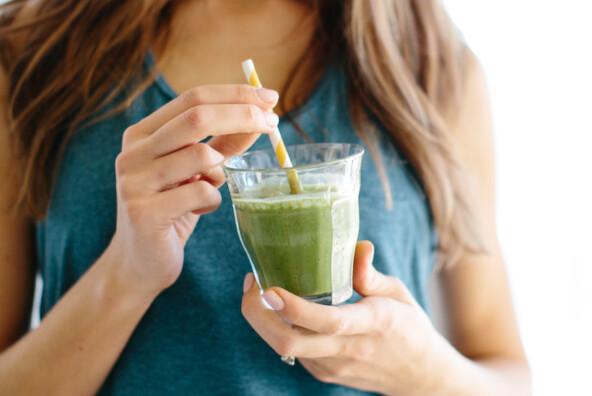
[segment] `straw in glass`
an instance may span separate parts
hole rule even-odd
[[[274,131],[269,136],[274,150],[278,159],[281,168],[292,168],[292,164],[280,134],[279,128],[275,127]],[[262,85],[259,79],[252,60],[249,59],[242,62],[242,66],[246,79],[251,86],[262,88]],[[299,194],[303,192],[302,187],[297,175],[296,171],[292,169],[287,171],[287,176],[290,188],[292,194]]]

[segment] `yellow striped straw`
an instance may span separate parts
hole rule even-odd
[[[284,144],[278,126],[273,131],[269,136],[273,148],[277,156],[281,168],[292,168],[292,164]],[[243,71],[248,82],[252,86],[262,88],[262,85],[257,74],[253,61],[249,59],[242,62]],[[302,187],[298,178],[295,170],[287,171],[287,175],[292,195],[302,193]]]

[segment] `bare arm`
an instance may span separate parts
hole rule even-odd
[[[22,214],[8,212],[8,206],[16,185],[8,169],[16,164],[10,154],[6,122],[3,110],[0,115],[0,181],[0,306],[0,394],[9,395],[54,394],[89,394],[97,391],[154,295],[138,293],[132,289],[122,287],[122,280],[116,277],[117,272],[112,270],[119,260],[115,255],[106,253],[78,283],[74,286],[41,323],[38,328],[21,338],[28,329],[34,285],[34,249],[32,223]],[[6,81],[4,73],[0,69],[0,92],[4,95]],[[5,97],[1,96],[0,105],[5,106]]]
[[[118,203],[117,230],[107,250],[60,300],[44,318],[38,328],[24,335],[30,312],[33,279],[31,223],[22,215],[0,214],[0,372],[0,395],[64,394],[95,394],[113,366],[139,321],[157,295],[175,281],[181,271],[184,246],[200,215],[215,210],[220,202],[218,188],[225,180],[218,164],[224,157],[237,154],[248,148],[260,134],[270,132],[278,120],[267,115],[266,109],[272,108],[278,98],[265,102],[253,87],[228,85],[196,88],[174,100],[126,131],[124,135],[122,151],[116,162]],[[0,118],[0,169],[4,175],[7,169],[16,164],[8,150],[7,121]],[[11,184],[1,179],[0,205],[5,207],[14,191]],[[6,76],[0,71],[0,92],[5,92]],[[214,136],[207,144],[199,143],[208,136]],[[2,96],[0,106],[6,106]]]
[[[112,367],[135,327],[155,296],[127,289],[122,279],[118,279],[112,268],[118,264],[119,258],[106,253],[76,284],[59,302],[44,319],[38,328],[30,332],[18,342],[0,354],[0,393],[18,395],[43,394],[89,394],[96,393]],[[11,304],[11,299],[2,300],[2,305]]]
[[[476,59],[471,57],[465,95],[466,100],[453,132],[453,137],[460,150],[461,160],[469,173],[469,182],[474,189],[471,203],[486,252],[478,255],[467,255],[454,267],[444,269],[439,277],[444,291],[450,341],[458,351],[468,359],[461,358],[455,359],[456,376],[447,376],[448,381],[459,386],[466,384],[466,388],[457,390],[455,394],[474,394],[480,383],[484,388],[484,394],[526,394],[530,392],[530,378],[528,365],[522,346],[514,313],[508,280],[496,232],[495,211],[495,182],[493,129],[487,87],[483,72]]]
[[[246,277],[243,301],[243,313],[248,322],[278,354],[296,356],[304,367],[319,380],[391,395],[528,395],[530,391],[529,369],[521,344],[515,319],[507,279],[496,236],[494,217],[494,176],[492,127],[486,86],[482,72],[475,59],[466,84],[466,103],[457,121],[453,137],[465,164],[476,184],[476,192],[470,201],[476,207],[477,224],[489,254],[465,256],[458,265],[441,273],[449,314],[450,342],[437,332],[426,315],[400,280],[377,272],[372,265],[373,249],[369,242],[358,242],[354,266],[354,289],[365,298],[356,303],[333,307],[313,304],[283,289],[275,287],[266,290],[263,296],[276,312],[266,309],[252,275]]]

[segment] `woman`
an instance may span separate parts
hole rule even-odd
[[[481,68],[459,38],[438,1],[221,0],[132,2],[43,0],[10,2],[2,7],[2,77],[1,164],[2,174],[0,232],[0,347],[0,394],[353,394],[375,392],[390,394],[529,394],[528,367],[517,330],[501,254],[495,234],[492,135],[486,89]],[[340,307],[313,305],[277,287],[262,295],[275,311],[266,308],[250,273],[242,280],[249,267],[235,232],[229,198],[218,163],[228,157],[269,143],[258,135],[268,133],[279,122],[287,145],[305,140],[365,143],[369,153],[364,160],[360,198],[361,237],[356,250],[354,284],[360,300]],[[438,259],[449,330],[448,341],[430,323],[427,284]],[[37,263],[44,282],[41,325],[26,335]],[[242,85],[240,61],[253,57],[267,90]],[[282,364],[277,355],[295,355],[300,363],[294,367]],[[266,111],[274,107],[281,120]]]

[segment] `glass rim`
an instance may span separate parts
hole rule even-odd
[[[233,158],[244,157],[266,152],[272,152],[275,157],[275,149],[270,148],[252,151],[248,151],[242,154],[228,158],[221,163],[222,170],[233,172],[275,172],[282,173],[291,170],[311,169],[353,159],[357,157],[361,157],[365,151],[364,147],[358,144],[350,143],[304,143],[306,144],[301,144],[286,146],[286,151],[288,148],[309,147],[315,146],[320,147],[348,146],[356,151],[339,159],[337,159],[310,164],[300,165],[287,168],[276,167],[274,168],[236,168],[227,165]]]

